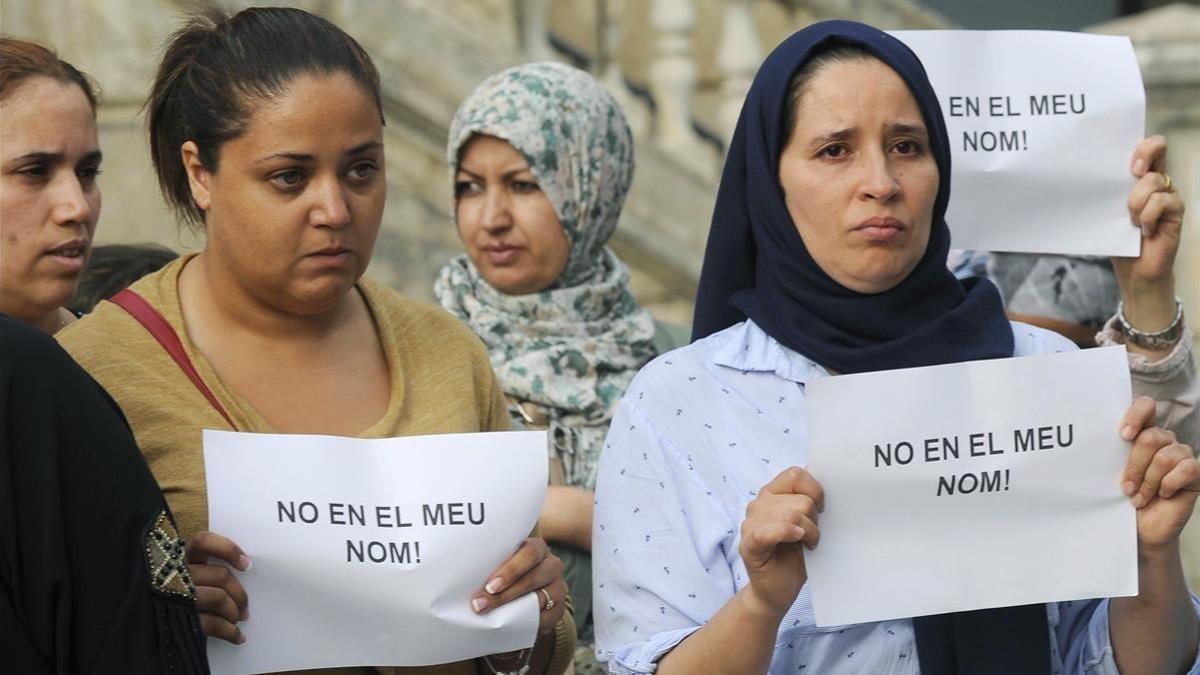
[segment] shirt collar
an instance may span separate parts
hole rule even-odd
[[[747,320],[728,329],[729,337],[713,354],[714,364],[746,372],[773,372],[783,379],[805,385],[810,380],[830,375],[827,370],[803,355],[784,346],[761,329],[753,320]]]

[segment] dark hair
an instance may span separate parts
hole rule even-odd
[[[168,42],[146,105],[152,158],[161,189],[167,201],[187,223],[202,227],[205,215],[192,199],[188,178],[180,158],[180,147],[189,140],[199,147],[199,159],[206,170],[216,172],[221,144],[243,133],[254,104],[284,93],[297,75],[345,73],[363,87],[382,112],[379,74],[369,55],[352,37],[325,19],[295,8],[249,8],[229,17],[215,7],[191,16]]]
[[[140,244],[134,245],[115,244],[98,246],[92,249],[89,261],[79,280],[75,294],[67,306],[72,311],[81,314],[89,313],[100,301],[107,299],[147,274],[158,270],[179,256],[175,251],[155,244]]]
[[[800,103],[812,80],[819,71],[830,64],[866,59],[877,58],[864,47],[855,44],[834,43],[817,52],[796,71],[790,79],[783,121],[783,138],[786,143],[794,131]]]
[[[38,76],[47,77],[66,84],[76,84],[81,88],[90,105],[94,115],[97,105],[96,87],[89,77],[64,60],[60,59],[53,50],[39,44],[10,36],[0,36],[0,100],[4,99],[21,83],[28,78]]]

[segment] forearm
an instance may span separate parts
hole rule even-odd
[[[660,661],[656,674],[663,675],[709,673],[716,675],[748,675],[766,673],[769,668],[782,615],[764,607],[754,600],[747,586],[730,599],[706,624],[679,644]]]
[[[1122,675],[1153,675],[1185,672],[1196,657],[1200,639],[1200,627],[1184,579],[1178,545],[1169,549],[1139,555],[1139,596],[1132,598],[1114,598],[1110,604],[1110,638],[1116,663]]]
[[[591,547],[594,500],[593,493],[577,487],[563,486],[550,486],[547,491],[539,517],[541,535],[547,540],[559,544],[565,544],[583,551],[590,551]]]

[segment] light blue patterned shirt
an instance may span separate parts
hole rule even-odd
[[[656,661],[713,616],[747,581],[746,569],[738,553],[740,527],[747,506],[758,490],[787,466],[808,464],[804,400],[805,382],[829,375],[821,366],[786,348],[749,320],[653,360],[632,382],[612,422],[598,476],[593,549],[594,612],[597,630],[597,654],[615,674],[654,673]],[[827,628],[815,627],[810,591],[806,585],[780,625],[769,673],[871,673],[876,675],[920,673],[912,621],[907,619]],[[1053,673],[1118,674],[1109,639],[1107,600],[1047,604]],[[1015,355],[1022,356],[1076,349],[1065,337],[1014,322]],[[1188,673],[1200,675],[1200,657]],[[1200,602],[1192,598],[1199,615]]]

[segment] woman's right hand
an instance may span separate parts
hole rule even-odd
[[[824,498],[822,486],[804,469],[792,467],[782,472],[760,490],[756,498],[748,504],[741,528],[740,553],[748,572],[750,596],[763,609],[781,618],[793,604],[807,578],[802,545],[811,550],[818,544],[820,533],[817,525],[818,515],[824,508]]]
[[[202,629],[206,635],[220,638],[235,644],[241,644],[246,640],[236,623],[248,619],[248,597],[243,587],[231,569],[224,565],[209,563],[212,558],[223,560],[239,571],[250,570],[251,561],[234,541],[211,532],[203,531],[195,534],[187,541],[186,552],[191,577],[196,587],[196,605]]]

